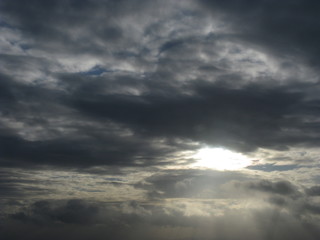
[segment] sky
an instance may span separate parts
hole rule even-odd
[[[320,238],[320,67],[320,2],[299,0],[160,0],[149,1],[145,0],[0,0],[0,238],[7,240],[25,239],[30,240],[48,239],[93,240],[111,239],[132,240],[150,239],[159,240],[315,240]]]

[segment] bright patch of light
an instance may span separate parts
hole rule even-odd
[[[229,150],[221,148],[204,148],[199,150],[197,154],[193,155],[198,161],[191,166],[198,167],[202,167],[215,169],[220,170],[237,170],[245,167],[250,165],[253,162],[249,158],[244,155],[240,153],[233,152]]]

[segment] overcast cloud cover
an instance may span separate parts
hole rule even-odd
[[[110,0],[1,0],[0,8],[0,238],[5,240],[24,239],[83,239],[236,240],[246,239],[253,240],[320,239],[320,177],[319,173],[320,115],[320,17],[320,2],[299,0],[186,0],[182,1]],[[224,163],[226,159],[213,151],[206,158],[221,165],[200,164],[199,153],[205,149],[218,149],[227,152],[234,152],[250,160],[248,164],[237,167]]]

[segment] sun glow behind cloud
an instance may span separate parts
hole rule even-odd
[[[233,152],[229,150],[222,148],[201,148],[193,157],[198,160],[191,166],[197,167],[212,168],[212,169],[221,170],[236,170],[249,166],[252,162],[252,160],[244,155],[239,153]]]

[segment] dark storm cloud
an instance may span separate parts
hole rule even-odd
[[[181,94],[174,88],[166,94],[150,94],[139,96],[109,95],[93,95],[89,92],[75,95],[73,106],[81,112],[98,119],[108,119],[125,124],[138,133],[154,137],[182,138],[214,145],[220,145],[243,151],[253,150],[259,147],[285,149],[289,146],[299,144],[313,145],[318,143],[319,136],[311,136],[312,126],[303,123],[303,114],[294,117],[292,116],[300,111],[307,111],[317,102],[306,102],[302,93],[294,93],[282,88],[265,88],[255,85],[250,86],[240,89],[234,89],[226,87],[222,87],[218,84],[210,84],[202,82],[196,82],[185,88],[194,91],[194,95]],[[291,135],[289,129],[296,129],[299,133],[302,129],[306,131],[298,135]],[[317,114],[310,109],[309,114]]]
[[[161,161],[165,162],[164,156],[171,153],[174,150],[169,147],[161,147],[154,145],[147,140],[139,137],[131,136],[118,136],[124,131],[112,129],[105,121],[103,125],[90,124],[90,121],[85,124],[85,118],[76,124],[77,116],[70,113],[70,109],[63,107],[63,99],[70,98],[60,91],[50,90],[37,86],[16,82],[5,75],[2,75],[1,88],[2,93],[1,98],[3,105],[1,112],[2,116],[9,119],[12,122],[17,121],[17,125],[22,121],[24,125],[23,129],[13,127],[8,128],[4,122],[0,129],[1,135],[0,140],[1,144],[2,164],[9,166],[15,166],[14,161],[19,162],[24,165],[28,162],[41,165],[52,164],[75,166],[87,166],[109,164],[125,164],[132,165],[135,160],[143,161],[147,165],[153,162],[157,161],[158,157],[162,157]],[[40,137],[36,136],[38,133],[31,133],[31,135],[26,137],[18,134],[26,128],[36,127],[43,129]],[[65,129],[57,132],[56,126],[51,125],[50,120],[63,115],[67,123],[59,126]],[[67,133],[71,129],[71,134]],[[148,159],[149,163],[144,160]]]
[[[320,4],[315,1],[306,1],[302,0],[292,1],[278,1],[274,0],[268,1],[261,0],[256,1],[252,0],[238,1],[237,0],[223,1],[200,0],[199,2],[207,9],[211,10],[214,16],[218,16],[224,19],[226,24],[230,24],[235,30],[238,37],[246,41],[250,44],[258,44],[274,54],[285,55],[290,55],[296,57],[303,57],[316,68],[319,61],[320,46],[319,48],[320,35],[318,30],[320,26],[320,22],[318,15],[320,8]]]
[[[78,140],[65,138],[61,139],[42,141],[28,141],[24,140],[19,137],[3,137],[1,138],[3,157],[2,163],[7,166],[13,166],[20,163],[23,166],[27,167],[24,163],[30,163],[42,165],[57,165],[75,167],[102,165],[135,165],[134,161],[139,160],[143,161],[139,164],[146,165],[157,164],[157,160],[164,161],[164,159],[158,159],[159,156],[164,156],[171,150],[161,149],[153,149],[151,145],[148,148],[148,143],[144,141],[139,142],[137,138],[135,142],[118,139],[117,141],[116,136],[110,136],[96,141],[92,139]],[[11,161],[16,161],[15,163]]]
[[[67,0],[48,1],[38,0],[2,0],[0,4],[0,131],[0,239],[126,239],[184,240],[285,239],[319,239],[319,190],[316,174],[316,153],[307,154],[310,148],[318,148],[320,141],[318,68],[320,48],[319,20],[320,4],[306,1],[250,1],[223,1]],[[220,171],[185,168],[185,164],[196,161],[191,155],[201,147],[222,147],[258,156],[253,165],[242,171]],[[297,148],[301,152],[290,155]]]
[[[16,82],[3,74],[2,101],[6,103],[2,111],[3,116],[15,121],[24,123],[26,128],[41,127],[41,133],[31,132],[30,136],[21,135],[24,130],[14,125],[10,128],[2,127],[1,134],[3,161],[7,164],[12,161],[31,162],[38,164],[50,164],[82,166],[90,166],[107,164],[132,165],[137,160],[141,160],[140,164],[145,165],[155,164],[160,160],[166,163],[166,156],[182,149],[195,149],[187,144],[180,143],[176,140],[196,141],[214,146],[223,146],[242,151],[251,151],[260,147],[278,149],[284,149],[294,145],[315,146],[319,143],[319,136],[314,133],[318,126],[304,121],[304,116],[317,116],[317,100],[305,100],[305,93],[290,90],[295,89],[294,84],[287,89],[282,87],[262,87],[254,84],[238,89],[213,83],[209,84],[202,81],[185,84],[183,89],[193,91],[192,95],[183,94],[174,86],[165,86],[160,82],[154,83],[144,79],[125,77],[93,77],[76,74],[61,75],[63,90],[51,90],[44,87]],[[125,89],[132,87],[147,89],[146,93],[139,96],[130,95],[125,93],[108,93],[108,90]],[[64,122],[59,121],[55,122],[56,116],[65,118]],[[163,145],[157,144],[157,139],[163,139]],[[156,92],[151,91],[156,87]]]
[[[320,138],[316,133],[319,127],[316,122],[306,122],[305,117],[318,117],[319,101],[306,98],[317,93],[315,84],[289,82],[279,86],[273,78],[259,79],[253,84],[246,84],[248,76],[238,71],[232,71],[227,67],[231,60],[223,59],[212,63],[204,62],[197,57],[202,52],[217,57],[222,43],[236,41],[237,37],[226,34],[180,35],[183,31],[173,29],[170,37],[160,37],[165,25],[161,21],[157,26],[160,32],[150,31],[153,22],[144,26],[135,23],[142,28],[135,33],[122,29],[128,22],[127,17],[136,16],[135,12],[144,13],[138,16],[147,18],[152,13],[156,13],[155,18],[162,16],[160,12],[154,11],[154,5],[140,1],[54,1],[46,2],[35,0],[26,5],[20,1],[3,1],[0,6],[5,21],[9,22],[26,39],[34,44],[31,48],[44,51],[41,57],[27,56],[5,54],[1,60],[3,66],[1,94],[3,123],[0,134],[3,152],[2,164],[14,166],[16,162],[27,163],[77,166],[112,165],[133,165],[138,161],[142,165],[151,165],[166,161],[173,152],[195,148],[181,142],[193,141],[212,146],[222,146],[241,151],[253,151],[260,147],[282,150],[295,146],[318,146]],[[96,56],[104,55],[106,60],[134,62],[148,71],[142,75],[113,69],[101,64],[91,65],[74,73],[52,71],[59,64],[47,57],[54,53],[83,54],[87,51]],[[244,34],[250,33],[267,24],[276,25],[277,20],[270,20],[266,13],[271,5],[258,2],[251,5],[247,1],[237,6],[231,1],[224,3],[202,1],[222,14],[227,13],[246,22],[258,8],[261,21],[256,24],[250,22],[247,29],[238,29]],[[137,42],[139,31],[143,36],[153,39],[158,44],[152,47],[158,51],[152,60],[147,60],[152,50],[150,46],[141,47]],[[289,25],[289,20],[294,19],[293,12],[300,6],[303,14],[305,5],[299,2],[289,8],[283,22],[284,26]],[[185,11],[176,18],[183,22],[188,17],[201,19],[199,14]],[[181,81],[177,79],[188,80],[188,68],[200,73],[199,77],[191,81]],[[288,27],[287,32],[276,29],[282,39],[287,40],[294,30]],[[301,40],[301,47],[309,53],[309,39]],[[312,28],[305,30],[298,28],[297,33],[312,34]],[[277,3],[276,13],[283,11],[283,4]],[[272,30],[261,30],[261,39]],[[241,18],[241,8],[248,18]],[[210,82],[202,77],[210,77],[216,81]],[[46,82],[48,76],[53,78],[53,83]],[[298,45],[299,41],[294,39],[292,43]],[[256,65],[256,60],[246,59]],[[270,48],[276,45],[270,41]]]

